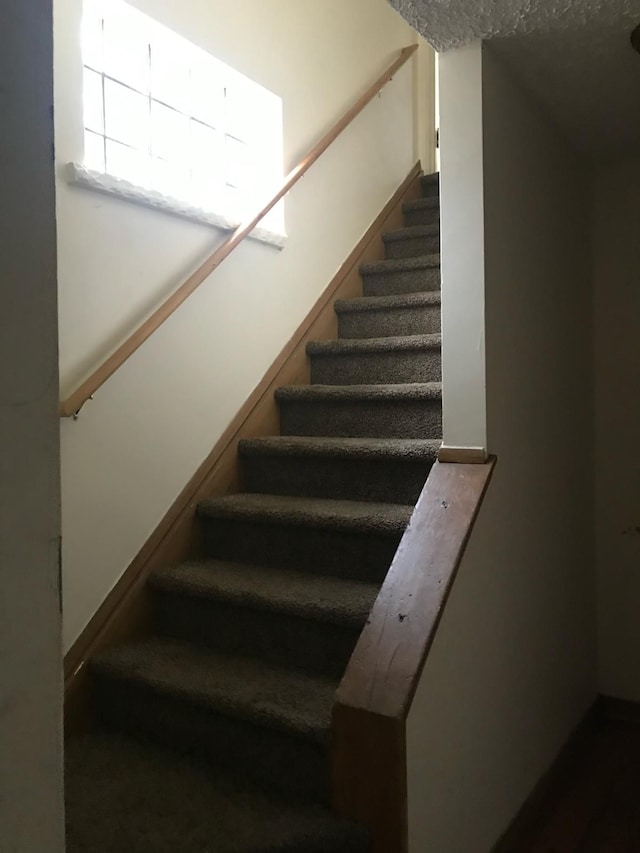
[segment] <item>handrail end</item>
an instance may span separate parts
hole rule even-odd
[[[77,420],[81,410],[88,400],[93,400],[93,394],[78,403],[73,397],[68,398],[60,402],[59,407],[59,418],[72,418],[73,420]]]

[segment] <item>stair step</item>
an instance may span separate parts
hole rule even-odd
[[[266,787],[302,793],[327,801],[329,789],[327,748],[336,681],[269,665],[262,660],[220,654],[203,647],[161,638],[153,638],[116,647],[97,655],[91,665],[100,712],[107,723],[124,731],[145,736],[206,756],[225,772],[236,773]]]
[[[440,187],[440,172],[430,174],[421,176],[421,185],[423,197],[430,197],[439,195]]]
[[[432,225],[407,227],[397,230],[383,233],[383,239],[385,246],[385,254],[387,259],[396,259],[423,256],[440,251],[440,226],[438,221]]]
[[[186,563],[156,571],[148,580],[154,599],[154,613],[158,630],[163,634],[190,641],[203,643],[227,654],[254,655],[273,664],[320,673],[337,679],[341,678],[378,592],[378,584],[370,584],[288,570],[211,560]]]
[[[404,223],[406,227],[425,225],[429,225],[439,221],[440,215],[440,202],[439,195],[425,197],[404,203],[402,207],[403,213]]]
[[[369,849],[366,835],[362,830],[319,807],[280,801],[186,755],[180,755],[165,747],[132,739],[117,733],[98,730],[69,740],[65,746],[67,853],[114,853],[121,850],[131,853],[270,853],[364,853]]]
[[[247,489],[252,492],[345,499],[350,500],[415,504],[422,489],[441,443],[439,440],[338,438],[276,436],[272,437],[241,440],[238,448],[243,464]]]
[[[378,261],[361,265],[360,271],[363,281],[363,296],[384,296],[440,290],[440,253],[432,253],[418,257]]]
[[[316,385],[283,387],[276,390],[275,396],[280,408],[281,435],[438,439],[442,435],[441,399],[442,393],[441,383],[414,383],[382,385]]]
[[[302,569],[308,572],[379,583],[385,576],[412,512],[412,506],[257,494],[237,494],[201,502],[197,509],[205,528],[204,534],[207,557],[292,569]]]
[[[421,334],[432,334],[441,332],[441,295],[439,291],[386,296],[364,297],[335,301],[334,306],[338,319],[339,337],[349,339]]]
[[[311,382],[315,384],[357,385],[423,382],[437,381],[441,379],[440,335],[416,335],[410,336],[384,337],[375,339],[343,339],[308,343],[306,349],[311,361]]]

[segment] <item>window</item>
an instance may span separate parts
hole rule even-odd
[[[194,207],[215,213],[235,224],[255,212],[282,178],[282,104],[280,98],[142,13],[119,0],[86,0],[83,25],[84,99],[84,166],[90,170],[114,177]],[[263,221],[264,227],[283,232],[282,204],[278,206]]]

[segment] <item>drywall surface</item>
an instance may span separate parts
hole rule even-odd
[[[0,12],[0,179],[0,448],[0,733],[0,849],[5,853],[62,853],[64,848],[62,786],[61,657],[61,627],[58,561],[59,535],[59,479],[55,219],[53,160],[52,10],[50,0],[6,0]]]
[[[390,0],[391,5],[407,20],[440,52],[479,40],[531,33],[569,32],[578,30],[596,18],[604,31],[614,28],[621,19],[631,22],[640,10],[637,0],[624,0],[620,3],[614,4],[601,0],[529,0],[525,3],[515,3],[511,0],[451,0],[445,4],[431,0]]]
[[[619,155],[640,145],[640,88],[638,84],[640,59],[630,46],[630,34],[640,20],[640,0],[529,0],[525,3],[511,0],[460,0],[444,3],[437,0],[390,0],[391,4],[440,52],[483,38],[491,40],[528,87],[545,104],[558,123],[566,129],[576,147],[594,157],[606,152]]]
[[[76,421],[62,422],[64,621],[65,648],[73,642],[183,488],[372,221],[417,160],[414,126],[414,70],[411,60],[286,198],[287,245],[283,251],[247,240],[100,391]],[[224,237],[219,231],[66,184],[63,175],[65,163],[82,160],[82,64],[79,38],[82,0],[56,0],[55,12],[60,322],[61,386],[65,397]],[[242,0],[230,5],[219,0],[139,0],[138,7],[283,98],[285,170],[289,170],[398,54],[399,49],[418,40],[411,28],[381,0],[302,2],[298,0]]]
[[[638,241],[638,225],[640,218],[640,157],[601,168],[595,179],[593,199],[593,226],[596,422],[596,516],[599,628],[599,676],[601,693],[640,702],[640,488],[640,463],[636,449],[640,428],[640,289],[637,282],[640,265],[640,245]]]
[[[593,573],[591,319],[587,178],[578,160],[485,46],[482,57],[486,354],[488,448],[498,456],[497,468],[426,667],[409,720],[409,793],[411,850],[415,853],[488,853],[595,698],[597,686],[595,639],[595,586]],[[444,243],[443,253],[457,249]]]
[[[440,56],[439,66],[441,165],[441,237],[443,246],[456,247],[442,253],[442,297],[443,437],[445,446],[486,448],[485,309],[484,215],[483,192],[482,61],[482,43],[478,42]]]

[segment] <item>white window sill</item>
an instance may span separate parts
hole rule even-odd
[[[154,209],[217,228],[226,232],[231,232],[241,224],[212,211],[192,205],[150,189],[139,186],[113,176],[88,169],[78,163],[68,163],[66,178],[70,184],[83,187]],[[253,239],[283,250],[286,242],[286,235],[257,227],[248,236]]]

